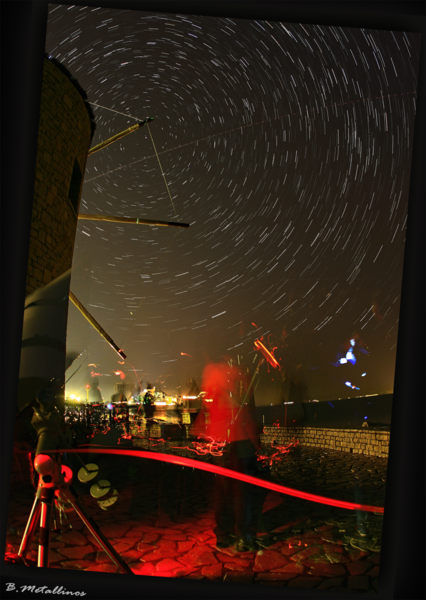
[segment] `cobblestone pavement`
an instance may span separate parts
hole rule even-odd
[[[95,462],[99,467],[99,477],[108,480],[118,492],[118,501],[107,510],[102,510],[90,493],[91,483],[74,482],[73,486],[78,495],[78,502],[95,521],[101,530],[135,574],[176,578],[203,579],[241,583],[335,590],[355,590],[361,592],[377,592],[383,515],[335,508],[256,488],[258,511],[253,523],[259,546],[256,552],[237,552],[234,547],[218,549],[213,529],[215,525],[213,507],[214,474],[147,459],[93,455],[84,457],[84,463]],[[329,497],[383,507],[387,464],[386,459],[298,446],[259,476],[289,487]],[[49,558],[51,568],[109,572],[120,572],[71,508],[61,527],[51,533]],[[17,553],[34,498],[33,488],[11,490],[6,551]],[[153,450],[197,458],[192,451],[175,448],[189,442],[160,442]],[[33,541],[27,555],[28,559],[37,560],[37,541]],[[148,448],[148,440],[135,440],[141,449]],[[82,462],[74,457],[74,473],[78,472]]]

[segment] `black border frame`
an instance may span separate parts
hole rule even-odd
[[[424,296],[425,216],[425,1],[201,1],[172,0],[90,0],[72,3],[109,8],[361,27],[369,29],[402,30],[422,33],[420,70],[406,239],[388,476],[378,599],[425,599],[425,384],[423,382],[424,365]],[[24,300],[48,2],[46,0],[0,0],[2,14],[2,360],[1,443],[2,443],[1,553],[5,543]],[[5,591],[7,581],[19,585],[47,585],[52,590],[55,585],[86,592],[85,598],[329,598],[331,593],[315,590],[28,568],[1,563],[1,591],[5,597],[23,598],[23,595]],[[342,594],[345,598],[358,597],[350,592]],[[334,591],[333,599],[342,596]],[[59,0],[58,4],[73,4]]]

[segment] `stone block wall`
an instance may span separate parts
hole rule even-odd
[[[339,451],[378,457],[388,458],[390,437],[390,432],[386,431],[370,429],[339,429],[296,427],[292,428],[270,427],[264,426],[261,442],[264,447],[268,446],[274,441],[279,445],[289,443],[294,440],[298,440],[301,446],[321,448],[327,448]],[[150,438],[161,438],[164,434],[159,423],[153,423],[150,432]],[[131,433],[144,436],[147,431],[143,421],[138,431],[131,429]],[[187,436],[191,436],[191,426],[183,423]]]
[[[328,448],[341,451],[360,454],[388,458],[390,435],[390,431],[377,430],[365,428],[361,429],[340,429],[297,427],[292,428],[270,427],[265,426],[261,438],[262,444],[268,445],[274,441],[278,444],[283,444],[291,442],[293,440],[299,440],[300,445],[321,448]]]
[[[87,157],[92,137],[91,123],[87,108],[83,98],[68,76],[51,61],[45,57],[44,64],[34,190],[26,290],[27,295],[45,285],[71,268],[81,192]]]

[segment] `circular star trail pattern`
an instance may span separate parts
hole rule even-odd
[[[45,52],[63,63],[86,91],[97,122],[93,146],[148,116],[155,121],[88,158],[80,212],[85,213],[189,222],[189,230],[87,221],[78,224],[74,255],[75,273],[70,287],[119,346],[123,348],[142,379],[163,380],[173,390],[191,376],[199,376],[205,363],[225,357],[254,359],[254,340],[262,336],[273,348],[285,340],[287,353],[283,370],[302,365],[311,398],[392,391],[398,326],[420,43],[418,34],[396,32],[72,6],[50,5]],[[71,306],[67,346],[88,351],[89,362],[99,365],[102,386],[112,385],[118,357]],[[339,345],[357,334],[369,351],[367,377],[355,382],[361,391],[333,387],[326,366],[333,362]],[[84,367],[73,382],[87,383],[88,371]],[[133,368],[124,365],[130,379]]]

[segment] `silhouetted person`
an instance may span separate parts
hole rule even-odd
[[[254,476],[256,472],[257,458],[256,453],[260,446],[260,441],[256,424],[248,408],[248,403],[238,403],[238,382],[241,378],[241,373],[235,366],[231,367],[226,363],[209,364],[204,370],[202,388],[206,393],[206,399],[213,400],[209,404],[205,403],[192,428],[192,434],[202,433],[210,437],[215,441],[227,441],[229,445],[220,460],[220,466],[245,474]],[[234,478],[218,475],[215,479],[215,511],[216,525],[214,529],[218,547],[229,547],[235,542],[235,547],[240,552],[256,549],[249,527],[252,518],[253,500],[253,486]]]
[[[190,387],[187,395],[190,396],[197,396],[200,394],[200,390],[198,385],[195,379],[195,377],[194,376],[190,382]]]
[[[127,402],[127,398],[123,392],[117,392],[111,396],[111,402],[114,404],[121,403],[125,403]]]
[[[143,405],[144,411],[146,422],[147,435],[149,437],[152,424],[152,420],[155,412],[155,387],[148,383],[146,392],[143,398]]]
[[[97,404],[103,403],[103,400],[101,392],[98,386],[100,384],[99,383],[98,379],[94,379],[91,383],[88,392],[88,400],[90,403]]]

